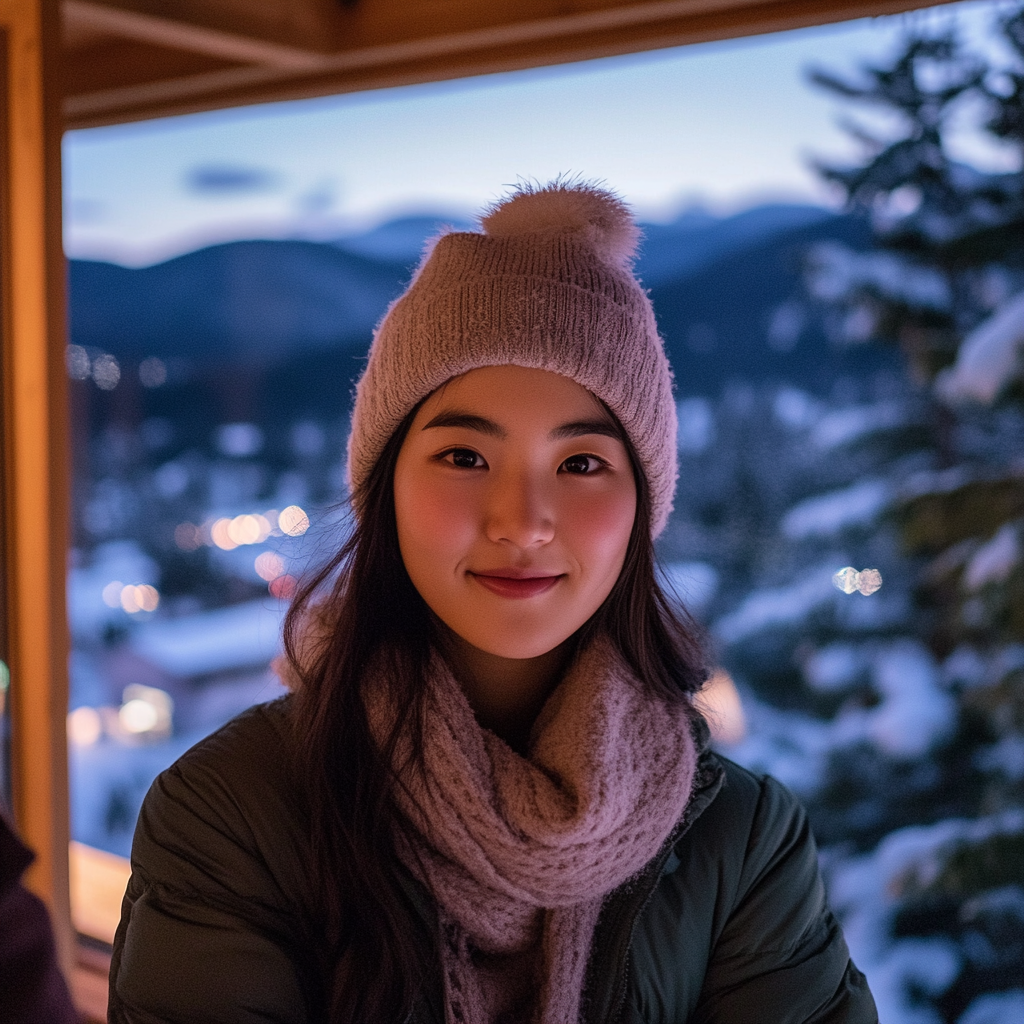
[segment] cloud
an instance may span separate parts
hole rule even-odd
[[[188,191],[199,195],[219,197],[270,191],[276,189],[279,184],[278,175],[264,168],[239,164],[211,164],[197,165],[186,172],[185,186]]]

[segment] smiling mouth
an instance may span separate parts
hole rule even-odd
[[[528,598],[542,594],[553,588],[563,575],[551,575],[523,577],[469,572],[468,574],[481,585],[496,595],[508,598],[519,599]]]

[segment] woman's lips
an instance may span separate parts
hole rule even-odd
[[[512,598],[527,598],[539,595],[551,589],[562,577],[561,575],[551,575],[523,577],[476,573],[470,572],[469,575],[491,592],[503,597]]]

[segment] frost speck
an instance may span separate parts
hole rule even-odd
[[[833,586],[847,594],[858,592],[865,596],[875,593],[882,585],[881,573],[876,569],[865,569],[858,572],[855,568],[847,566],[836,572],[832,578]]]

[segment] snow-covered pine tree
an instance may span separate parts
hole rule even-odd
[[[1024,7],[1001,17],[997,27],[1008,56],[1004,65],[966,53],[955,32],[909,36],[891,63],[863,69],[857,82],[818,72],[816,83],[881,116],[881,129],[855,128],[865,156],[856,166],[820,169],[872,223],[875,251],[858,254],[833,245],[815,252],[809,281],[848,340],[898,345],[918,392],[907,407],[916,432],[896,431],[873,469],[892,524],[875,530],[876,552],[883,555],[886,536],[898,536],[904,549],[879,566],[908,600],[865,630],[840,613],[804,632],[804,686],[831,695],[834,705],[822,760],[825,781],[806,792],[831,870],[834,902],[846,912],[848,932],[879,994],[883,1019],[991,1024],[1024,1020],[1024,389]],[[977,127],[1017,160],[1010,171],[986,171],[954,158],[956,126],[973,110],[984,109]],[[790,536],[801,515],[796,508],[788,516]],[[804,502],[803,518],[813,523],[813,507]]]

